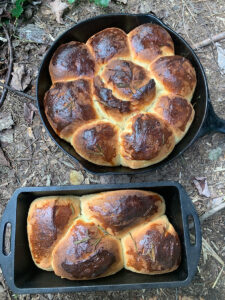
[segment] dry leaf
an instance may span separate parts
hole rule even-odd
[[[78,185],[82,183],[84,179],[83,174],[79,171],[72,170],[70,173],[70,183],[73,185]]]
[[[49,4],[52,12],[55,16],[56,17],[56,21],[61,24],[63,23],[62,16],[65,10],[69,5],[63,2],[60,1],[62,0],[54,0],[56,1],[52,2]]]
[[[210,197],[210,191],[209,191],[206,177],[195,177],[195,180],[194,178],[193,182],[198,191],[199,195],[202,195],[206,197]]]
[[[34,116],[34,112],[37,112],[37,108],[31,103],[24,103],[24,117],[27,123],[30,125],[32,124],[32,121]]]
[[[2,149],[1,148],[0,146],[0,165],[10,167],[10,163],[4,153]]]
[[[31,81],[30,71],[29,73],[25,68],[24,64],[18,65],[20,64],[15,63],[14,66],[12,75],[11,86],[15,89],[20,91],[24,91],[29,85]]]

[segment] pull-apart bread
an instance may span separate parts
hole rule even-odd
[[[175,230],[165,215],[165,201],[160,195],[149,191],[135,190],[117,190],[78,197],[74,196],[52,196],[39,198],[32,202],[28,212],[27,225],[28,238],[31,254],[35,264],[40,268],[47,271],[54,271],[56,275],[71,280],[89,280],[114,274],[124,268],[134,272],[152,275],[171,272],[178,268],[181,258],[181,250],[179,238]]]
[[[196,71],[186,58],[176,55],[174,51],[174,44],[170,35],[164,28],[158,25],[147,23],[137,27],[127,34],[119,28],[107,28],[90,37],[86,43],[74,41],[61,45],[55,52],[50,62],[49,70],[53,86],[45,93],[44,106],[47,118],[54,131],[63,139],[70,143],[78,154],[87,160],[95,164],[105,166],[114,166],[123,165],[134,169],[146,167],[161,161],[169,155],[175,146],[186,134],[194,118],[194,111],[191,101],[196,85]]]

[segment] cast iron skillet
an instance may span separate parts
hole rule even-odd
[[[219,118],[214,111],[210,100],[206,76],[202,66],[197,56],[193,50],[184,39],[165,24],[153,14],[111,14],[109,15],[103,15],[88,19],[79,23],[61,35],[53,44],[45,56],[41,65],[38,76],[36,92],[37,96],[37,102],[42,120],[47,131],[58,146],[74,160],[79,162],[86,170],[92,173],[101,175],[112,174],[131,174],[144,173],[150,171],[171,161],[180,155],[198,138],[210,132],[220,132],[225,133],[225,121]],[[48,69],[51,57],[59,45],[75,40],[82,42],[86,42],[89,37],[103,29],[110,27],[118,27],[122,29],[127,33],[134,28],[144,23],[155,23],[160,25],[166,29],[171,35],[175,46],[175,53],[185,57],[191,61],[197,73],[197,86],[192,101],[195,111],[195,118],[188,132],[182,140],[175,147],[171,154],[164,160],[152,166],[146,168],[133,170],[129,168],[120,166],[116,167],[112,167],[98,166],[89,162],[78,155],[70,144],[58,137],[51,127],[44,113],[43,101],[45,92],[50,88],[51,82]]]

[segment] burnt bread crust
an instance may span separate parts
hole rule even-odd
[[[124,267],[131,271],[150,275],[171,272],[178,267],[181,259],[181,251],[179,237],[165,215],[165,201],[159,194],[148,191],[131,189],[132,190],[119,190],[104,192],[77,197],[73,196],[52,196],[39,198],[32,202],[28,213],[27,224],[27,231],[30,250],[34,263],[40,268],[47,271],[54,271],[57,276],[71,280],[90,280],[111,275],[119,271]]]
[[[147,167],[163,160],[170,154],[177,143],[185,136],[191,125],[194,118],[194,110],[191,102],[197,82],[195,70],[189,60],[174,53],[174,45],[170,34],[161,26],[154,24],[146,23],[135,28],[127,34],[123,30],[114,27],[105,29],[91,36],[85,44],[75,41],[61,45],[55,52],[50,63],[49,70],[53,85],[45,95],[44,102],[45,113],[50,124],[56,133],[63,139],[70,143],[81,157],[95,164],[105,166],[114,166],[123,165],[134,169]],[[90,127],[96,126],[96,132],[109,132],[99,128],[102,121],[108,126],[115,129],[110,133],[116,146],[112,148],[113,157],[109,157],[108,151],[103,151],[105,155],[99,155],[99,139],[90,135],[92,145],[90,153],[90,144],[85,146],[81,136],[90,134]],[[105,143],[103,147],[111,147]]]

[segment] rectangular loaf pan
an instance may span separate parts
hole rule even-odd
[[[15,293],[23,293],[27,294],[40,293],[56,293],[86,291],[115,290],[141,289],[171,287],[180,287],[189,284],[195,274],[200,255],[201,247],[201,233],[199,219],[192,203],[182,186],[175,182],[159,182],[155,183],[139,183],[104,185],[52,186],[53,187],[26,187],[17,189],[8,203],[2,218],[0,226],[0,243],[1,247],[0,256],[0,264],[2,268],[4,276],[11,290]],[[44,271],[36,267],[31,257],[28,243],[26,227],[27,217],[29,207],[32,201],[38,197],[42,196],[57,195],[82,195],[120,189],[139,189],[148,190],[159,193],[165,198],[166,206],[166,214],[170,222],[172,223],[180,238],[182,247],[182,259],[179,268],[174,272],[161,275],[144,275],[131,272],[124,269],[114,275],[108,277],[87,281],[71,281],[58,277],[52,272]],[[6,224],[11,223],[11,252],[7,255],[4,254],[4,239]],[[191,244],[189,236],[188,216],[192,216],[194,221],[195,229],[195,244]]]

